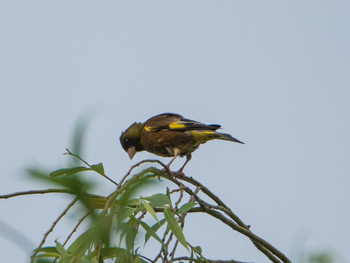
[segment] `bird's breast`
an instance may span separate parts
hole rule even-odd
[[[146,151],[162,156],[167,157],[182,156],[187,155],[197,149],[199,144],[197,144],[192,133],[190,132],[168,131],[160,131],[154,132],[148,131],[144,131],[141,136],[141,141],[143,146]]]

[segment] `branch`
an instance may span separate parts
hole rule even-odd
[[[245,262],[234,260],[214,260],[206,259],[205,262],[214,263],[247,263],[249,262]],[[179,261],[186,260],[190,261],[192,259],[189,257],[176,257],[178,258],[174,258],[173,261]],[[192,260],[193,262],[193,259]]]
[[[79,200],[75,198],[66,208],[58,217],[53,223],[51,227],[49,229],[44,235],[44,236],[37,249],[35,249],[33,254],[31,257],[31,263],[33,263],[36,256],[39,251],[45,242],[47,237],[53,230],[58,222],[66,215],[69,210],[69,209]]]
[[[67,153],[63,154],[65,155],[67,154],[75,157],[81,161],[85,164],[90,168],[92,169],[92,166],[78,155],[77,155],[73,153],[67,148],[66,149]],[[117,186],[119,185],[113,180],[107,176],[104,172],[102,173],[99,172],[97,173],[101,175],[105,178]]]
[[[230,208],[217,196],[213,193],[206,187],[193,178],[184,176],[181,179],[192,184],[193,185],[197,187],[200,187],[201,191],[211,198],[214,201],[218,204],[218,209],[219,209],[226,213],[229,216],[239,225],[245,228],[249,229],[251,227],[248,225],[244,224],[242,220],[236,215],[232,212]],[[221,209],[223,208],[224,208],[226,209]],[[221,206],[222,208],[220,209]]]
[[[19,192],[11,193],[13,194],[0,195],[0,199],[6,199],[19,196],[26,195],[39,194],[56,193],[63,193],[74,194],[73,191],[72,191],[68,189],[47,189],[45,190],[34,190]]]
[[[164,164],[158,160],[154,160],[148,159],[146,160],[144,160],[137,163],[132,166],[131,167],[124,177],[121,180],[118,188],[120,188],[128,176],[131,174],[132,170],[144,163],[157,163],[161,165],[168,174],[170,174],[169,168]]]
[[[76,231],[80,225],[91,213],[91,211],[89,211],[89,212],[85,214],[82,218],[80,218],[78,222],[73,229],[66,239],[62,245],[65,246],[68,242],[69,240]]]
[[[234,230],[250,238],[256,247],[268,257],[272,261],[276,263],[282,262],[289,263],[291,262],[285,255],[276,248],[269,243],[263,239],[259,237],[250,231],[248,226],[246,225],[231,211],[230,216],[238,220],[239,224],[236,223],[227,218],[219,212],[214,210],[210,207],[196,194],[188,187],[185,186],[174,177],[166,177],[170,180],[176,184],[180,187],[184,187],[184,189],[189,195],[194,196],[196,200],[204,210],[204,212],[218,219],[230,227]],[[182,180],[190,182],[194,185],[201,188],[207,195],[213,199],[220,205],[226,208],[227,206],[207,188],[202,185],[198,182],[192,178],[186,177],[181,177]]]

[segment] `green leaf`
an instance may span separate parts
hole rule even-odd
[[[143,204],[146,210],[154,217],[157,222],[159,221],[157,217],[156,213],[152,206],[148,203],[147,202],[143,202]]]
[[[163,214],[164,212],[164,216],[168,224],[169,229],[170,229],[182,245],[187,249],[189,249],[183,233],[181,228],[178,223],[173,213],[171,212],[169,208],[165,208]]]
[[[78,263],[91,263],[91,262],[88,258],[84,257],[80,259],[79,259]]]
[[[179,214],[183,214],[187,212],[196,205],[196,203],[192,201],[189,202],[181,206],[177,212]]]
[[[135,208],[128,207],[122,206],[118,206],[120,207],[117,207],[116,215],[117,213],[117,219],[119,223],[123,221],[123,220],[132,216],[136,210]]]
[[[170,201],[168,196],[164,194],[160,194],[160,193],[148,197],[144,197],[142,198],[148,201],[154,206],[159,206],[163,207],[165,205],[170,205]]]
[[[151,231],[147,232],[149,231],[145,230],[147,231],[145,237],[145,244],[151,236],[152,231],[153,232],[156,233],[158,230],[166,221],[165,219],[162,219],[151,227]]]
[[[55,247],[43,247],[38,250],[39,254],[40,252],[47,253],[58,253],[57,248]]]
[[[57,248],[55,247],[42,247],[44,248],[40,248],[38,251],[39,254],[35,257],[60,257],[61,255],[57,250]],[[41,253],[43,254],[40,254]]]
[[[161,239],[156,233],[157,232],[145,223],[146,222],[140,221],[141,226],[146,230],[146,237],[147,235],[151,236],[162,244],[163,248],[166,249],[165,245],[163,241]],[[149,240],[148,239],[144,241],[146,242],[145,243]]]
[[[135,240],[137,233],[137,229],[134,227],[132,227],[126,234],[125,240],[126,242],[127,249],[130,251],[132,251],[134,247]]]
[[[138,255],[134,258],[133,263],[138,263],[139,261],[139,256]]]
[[[171,201],[170,192],[170,190],[168,186],[166,189],[166,194],[169,200]]]
[[[91,228],[89,229],[78,237],[70,246],[68,249],[69,253],[73,254],[73,255],[78,257],[83,256],[89,247],[90,245],[94,240],[94,236],[95,232],[93,228]]]
[[[95,195],[97,196],[88,197],[84,200],[89,206],[90,207],[96,209],[103,209],[105,207],[107,200],[108,199],[102,196],[99,196]]]
[[[102,255],[103,259],[114,258],[123,256],[128,255],[128,251],[123,248],[117,247],[114,247],[110,248],[102,248],[101,253],[101,257]],[[97,252],[95,249],[94,251],[88,254],[87,257],[87,258],[91,259],[97,256]]]
[[[86,167],[80,166],[76,166],[78,167],[66,168],[61,169],[51,172],[50,175],[52,177],[56,177],[64,175],[69,176],[73,175],[80,172],[91,170],[91,169]]]
[[[126,250],[122,248],[117,247],[113,248],[106,248],[102,249],[101,255],[102,253],[103,258],[112,258],[121,256],[126,255],[128,254]]]
[[[125,235],[125,241],[127,249],[130,253],[133,250],[134,246],[134,242],[136,237],[137,231],[136,225],[137,221],[133,216],[130,220],[122,224],[120,229],[122,229],[119,240],[120,240],[119,245],[120,247]]]
[[[98,163],[98,164],[91,165],[91,169],[102,175],[105,175],[104,168],[102,163]]]
[[[202,248],[199,246],[195,246],[197,247],[193,247],[194,252],[195,252],[200,255],[202,254]]]
[[[70,255],[60,243],[56,241],[56,248],[59,253],[62,257],[70,257]]]

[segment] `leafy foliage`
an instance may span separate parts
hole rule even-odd
[[[57,170],[50,173],[36,169],[28,170],[29,174],[35,179],[47,182],[51,185],[59,188],[24,192],[1,196],[7,198],[28,194],[39,194],[58,193],[69,194],[74,197],[67,207],[57,218],[45,234],[37,249],[35,249],[31,258],[32,263],[50,262],[73,263],[91,263],[114,262],[118,263],[181,262],[240,262],[235,260],[211,260],[205,257],[200,246],[191,244],[184,234],[185,218],[192,213],[202,213],[213,217],[233,230],[245,236],[252,241],[253,245],[263,253],[273,262],[291,262],[285,255],[263,239],[257,236],[221,200],[208,189],[193,178],[171,173],[163,163],[155,160],[146,160],[134,165],[126,175],[117,183],[107,176],[102,163],[90,164],[77,155],[67,149],[67,154],[81,163],[71,162],[74,166]],[[55,244],[47,245],[46,239],[54,231],[55,227],[70,210],[74,210],[74,214],[80,215],[71,232],[65,240],[56,240]],[[88,172],[97,174],[115,185],[115,190],[106,196],[95,194],[94,184],[83,175]],[[133,170],[140,165],[155,163],[162,168],[149,167],[137,173]],[[156,185],[163,187],[163,191],[145,195],[150,186]],[[205,196],[210,201],[204,201],[198,193]],[[75,233],[80,233],[78,237],[72,238]]]
[[[187,242],[183,232],[183,220],[187,213],[198,204],[190,199],[183,202],[183,195],[178,188],[173,192],[167,188],[164,193],[158,193],[148,196],[139,195],[147,185],[160,184],[160,178],[171,178],[170,174],[166,171],[151,167],[133,175],[129,172],[117,185],[117,189],[107,196],[99,196],[91,193],[93,189],[92,184],[88,182],[84,176],[75,176],[87,172],[95,172],[106,177],[102,163],[90,165],[80,157],[67,150],[67,154],[80,159],[87,165],[60,169],[47,174],[38,170],[30,170],[30,175],[38,179],[44,180],[61,187],[66,192],[73,194],[77,203],[84,207],[85,214],[64,243],[56,242],[55,246],[43,246],[44,242],[34,252],[31,262],[40,262],[44,259],[53,259],[49,262],[58,261],[63,263],[70,262],[104,262],[109,259],[113,262],[150,262],[149,258],[141,254],[140,251],[145,251],[140,240],[142,239],[145,247],[151,238],[160,244],[161,249],[153,255],[155,261],[170,258],[174,259],[178,243],[187,249],[188,253],[187,257],[194,261],[203,262],[204,258],[199,247],[194,247]],[[84,220],[89,221],[87,229],[69,245],[70,238]],[[82,211],[79,207],[77,213]]]

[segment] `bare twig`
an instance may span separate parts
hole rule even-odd
[[[63,244],[64,247],[68,242],[72,236],[77,230],[80,225],[92,212],[90,211],[87,213],[81,218],[79,220],[71,232],[68,236],[64,243]]]
[[[67,153],[64,153],[75,157],[78,159],[88,166],[90,168],[92,168],[92,166],[86,161],[80,157],[80,156],[73,153],[67,148],[66,149]],[[97,172],[99,173],[97,174],[99,174],[117,186],[119,185],[114,181],[114,180],[110,178],[104,173]]]
[[[144,163],[157,163],[161,165],[165,170],[166,171],[170,174],[169,168],[164,164],[158,160],[145,160],[141,161],[133,165],[121,180],[119,183],[119,189],[129,175],[131,174],[132,170]]]
[[[68,242],[72,236],[76,231],[82,222],[90,215],[92,211],[89,211],[89,212],[85,214],[82,218],[80,218],[78,222],[73,229],[66,239],[62,245],[65,246]],[[54,263],[58,260],[58,257],[56,257],[54,261]]]
[[[206,259],[205,263],[206,262],[211,263],[248,263],[250,262],[245,262],[234,260],[214,260]],[[192,259],[188,257],[176,257],[178,258],[174,258],[173,261],[181,261],[185,260],[189,261]]]
[[[201,191],[204,193],[214,201],[218,204],[218,209],[219,209],[226,213],[231,218],[239,225],[248,229],[249,229],[250,226],[245,224],[244,223],[238,216],[234,214],[228,206],[217,196],[213,193],[206,187],[193,178],[191,177],[183,176],[185,177],[179,178],[182,179],[184,181],[188,182],[197,187],[200,187]],[[224,209],[221,208],[226,208]]]
[[[13,193],[4,195],[0,195],[0,199],[6,199],[10,198],[15,197],[26,195],[40,194],[55,193],[63,193],[74,194],[73,191],[72,191],[68,189],[46,189],[44,190],[32,190],[28,191],[18,192]]]
[[[127,191],[128,187],[138,182],[140,178],[145,178],[162,177],[172,182],[178,186],[178,188],[169,192],[178,197],[174,204],[174,211],[177,211],[183,202],[184,193],[188,194],[191,201],[197,202],[199,206],[193,207],[184,214],[176,216],[182,230],[185,225],[185,218],[187,214],[200,212],[205,213],[217,219],[229,227],[250,239],[254,245],[274,263],[292,263],[283,253],[266,241],[252,232],[249,225],[247,225],[217,196],[196,180],[191,177],[183,176],[178,176],[170,171],[167,166],[157,160],[144,160],[132,166],[126,174],[122,178],[119,184],[115,182],[103,173],[98,173],[117,186],[116,190],[108,196],[105,197],[84,193],[82,197],[106,199],[102,210],[99,216],[114,215],[117,206],[115,204],[121,195]],[[190,257],[175,257],[179,241],[170,230],[167,226],[162,238],[162,245],[159,252],[153,260],[140,255],[139,256],[150,262],[156,262],[160,259],[162,262],[191,261]],[[36,256],[46,241],[47,238],[54,229],[57,223],[66,215],[69,210],[78,200],[77,196],[57,218],[49,229],[45,234],[37,249],[33,253],[31,259],[31,263],[33,263]],[[76,194],[68,189],[46,189],[20,192],[4,195],[0,195],[0,199],[5,199],[19,196],[36,194],[57,193],[61,193]],[[159,170],[153,167],[147,169],[133,177],[128,178],[134,169],[144,163],[158,163],[164,170]],[[81,217],[63,244],[64,247],[81,224],[92,212],[92,210]],[[206,262],[213,263],[247,263],[235,260],[213,260],[205,259],[199,252],[194,253]],[[98,260],[100,258],[103,245],[102,241],[98,241],[95,245],[96,256]],[[80,157],[74,154],[67,149],[67,154],[74,156],[91,168],[92,166]],[[154,211],[159,213],[164,211],[164,207],[153,207]],[[143,211],[138,218],[138,221],[142,220],[147,211]],[[209,201],[204,201],[199,195],[200,192],[203,197],[205,194],[205,200],[209,199]],[[101,210],[101,206],[93,208]],[[169,208],[173,209],[172,204]],[[195,248],[189,245],[195,251]]]
[[[190,195],[195,197],[197,201],[205,211],[208,214],[218,219],[233,229],[250,238],[256,247],[268,257],[272,261],[276,263],[281,261],[287,263],[291,262],[285,255],[269,243],[263,239],[257,236],[249,230],[249,226],[245,225],[235,214],[229,212],[230,218],[233,217],[240,223],[238,224],[227,218],[219,212],[214,210],[210,207],[189,188],[185,186],[175,178],[171,177],[167,177],[169,179],[180,187],[182,185],[184,186],[184,190]],[[221,206],[226,208],[227,206],[216,196],[208,189],[192,178],[186,177],[181,177],[181,179],[185,181],[189,181],[197,187],[200,186],[202,191],[205,193]]]
[[[54,229],[56,225],[67,213],[70,209],[78,200],[76,197],[66,208],[57,218],[53,223],[52,225],[49,229],[44,235],[44,236],[37,249],[35,249],[33,254],[31,257],[31,263],[33,263],[35,258],[35,257],[45,242],[48,236]]]
[[[183,198],[183,195],[184,191],[182,187],[179,188],[181,189],[179,197],[175,204],[174,210],[177,211],[180,203]],[[171,257],[170,262],[172,262],[175,255],[175,254],[179,241],[177,238],[176,240],[172,250],[169,255]],[[182,222],[181,223],[181,229],[185,228],[184,227],[184,222],[186,215],[187,214],[184,214],[179,216],[178,221]]]

